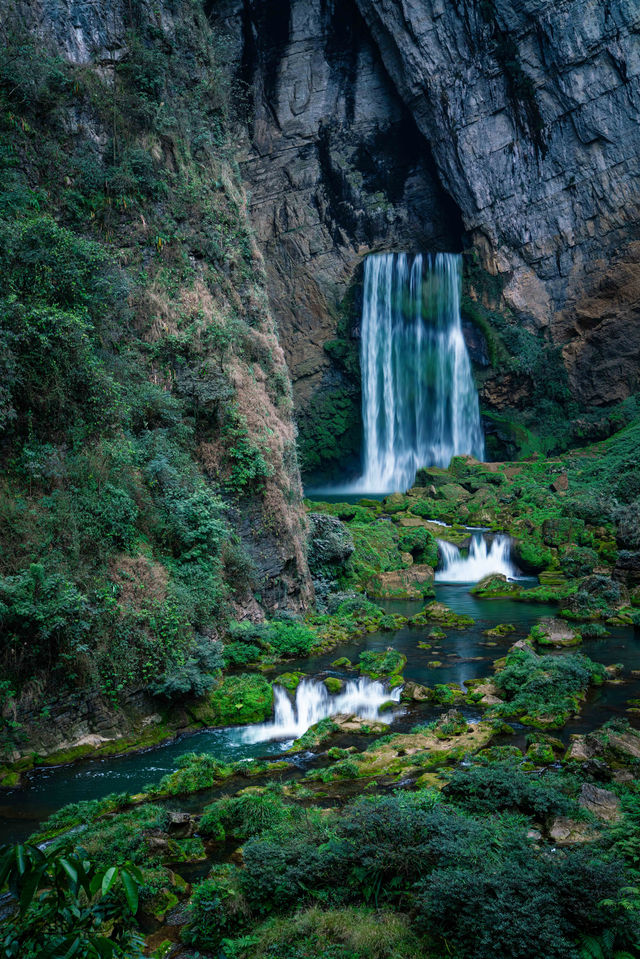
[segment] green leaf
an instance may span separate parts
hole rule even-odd
[[[70,861],[62,857],[59,861],[61,867],[67,875],[71,881],[74,886],[77,885],[78,879],[78,875],[77,871]]]
[[[109,867],[106,871],[102,879],[101,888],[101,893],[104,897],[109,891],[113,885],[117,877],[117,867]]]
[[[42,876],[43,868],[41,867],[33,870],[26,880],[20,894],[20,913],[23,914],[28,908],[32,901]]]
[[[136,914],[138,907],[139,896],[138,891],[138,883],[127,868],[122,871],[122,879],[128,904],[132,914]]]

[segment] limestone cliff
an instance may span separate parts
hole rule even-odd
[[[267,261],[271,299],[294,380],[294,391],[303,429],[307,413],[350,380],[323,347],[341,325],[335,312],[363,254],[381,248],[458,249],[462,241],[477,251],[486,270],[500,277],[504,293],[498,306],[545,341],[561,349],[574,396],[583,404],[607,404],[623,399],[637,388],[640,357],[638,207],[640,192],[639,127],[640,13],[636,3],[533,0],[340,0],[223,0],[210,4],[211,14],[229,33],[231,58],[247,87],[251,108],[243,169],[251,194],[251,212]]]

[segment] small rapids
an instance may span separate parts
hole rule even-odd
[[[442,540],[437,540],[441,559],[441,566],[435,574],[435,581],[446,583],[476,583],[490,574],[501,574],[510,579],[518,578],[521,574],[511,559],[511,541],[508,535],[496,535],[489,546],[481,532],[473,532],[468,555],[464,557],[457,546]]]
[[[390,691],[380,682],[363,677],[356,680],[347,681],[339,694],[331,696],[323,682],[309,679],[302,681],[296,689],[295,703],[292,703],[286,690],[274,685],[275,708],[274,721],[254,726],[243,731],[243,741],[249,743],[276,740],[296,739],[303,735],[311,726],[326,718],[340,714],[354,714],[360,718],[391,723],[392,711],[380,713],[380,705],[390,701],[399,702],[401,687]]]

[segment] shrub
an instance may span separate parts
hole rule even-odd
[[[206,637],[196,635],[191,644],[184,649],[174,651],[174,658],[162,675],[149,684],[149,689],[153,694],[170,699],[178,699],[187,696],[202,697],[215,683],[215,676],[223,666],[222,646],[219,642],[210,640]]]
[[[495,959],[496,954],[506,959],[566,959],[577,955],[575,941],[586,932],[601,932],[611,919],[601,906],[603,898],[613,898],[621,887],[622,875],[619,865],[592,858],[592,854],[580,851],[569,853],[559,862],[529,854],[523,844],[517,859],[493,864],[490,859],[480,859],[474,869],[454,865],[436,869],[422,886],[416,902],[418,929],[446,941],[462,959]]]
[[[228,837],[243,840],[260,834],[279,824],[294,818],[300,819],[303,813],[298,807],[285,804],[279,795],[271,791],[252,792],[219,801],[205,808],[204,813],[199,825],[199,831],[205,835],[220,841]]]
[[[508,654],[505,667],[495,675],[495,684],[507,695],[507,703],[491,707],[491,712],[498,715],[519,715],[526,714],[533,719],[554,725],[562,725],[569,714],[577,709],[579,699],[584,696],[591,681],[602,682],[605,676],[604,667],[579,654],[539,657],[531,650],[517,649]]]
[[[543,779],[526,772],[510,762],[496,762],[489,765],[474,765],[467,769],[457,768],[442,792],[447,799],[473,812],[488,812],[497,811],[520,812],[540,820],[553,816],[575,814],[577,810],[576,802],[567,795],[567,789],[576,785],[569,781],[547,776]]]
[[[585,576],[593,571],[594,567],[598,564],[598,555],[594,550],[586,547],[572,547],[561,556],[560,565],[564,573],[571,578],[579,578]]]

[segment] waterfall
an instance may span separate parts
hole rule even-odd
[[[476,583],[489,574],[501,574],[511,579],[519,576],[519,571],[511,560],[511,538],[503,534],[495,536],[489,548],[482,532],[476,531],[472,535],[468,556],[463,557],[458,547],[445,541],[438,540],[439,551],[442,559],[442,565],[435,574],[435,580],[448,583]]]
[[[418,467],[432,465],[447,467],[453,455],[470,454],[481,460],[485,451],[477,396],[462,330],[460,312],[461,256],[456,254],[416,255],[411,262],[405,253],[371,255],[365,259],[361,344],[362,400],[364,432],[364,472],[353,491],[383,492],[404,490],[413,483]]]
[[[328,717],[340,714],[356,714],[359,718],[391,722],[391,713],[379,713],[379,707],[390,700],[400,702],[400,686],[391,691],[386,690],[382,683],[363,677],[345,683],[343,691],[334,696],[330,695],[323,682],[315,680],[303,680],[297,687],[294,705],[283,687],[274,686],[274,722],[253,726],[243,731],[244,742],[257,742],[282,739],[296,739],[303,735],[311,726]]]

